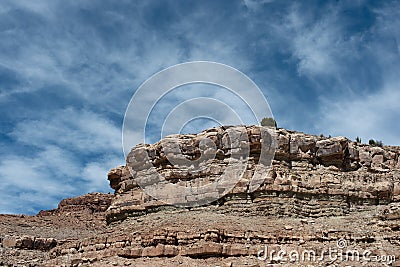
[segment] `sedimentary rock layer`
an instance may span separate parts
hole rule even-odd
[[[271,166],[265,165],[261,185],[254,191],[249,190],[250,184],[255,174],[256,168],[264,164],[259,162],[263,142],[262,127],[250,126],[245,128],[249,150],[247,165],[243,175],[236,185],[221,198],[211,203],[217,210],[238,211],[249,213],[269,215],[296,215],[308,217],[343,215],[354,209],[362,210],[366,207],[400,200],[400,152],[398,147],[375,147],[353,142],[343,137],[329,138],[280,129],[274,130],[276,151]],[[162,209],[176,209],[173,205],[154,199],[141,189],[137,180],[150,175],[144,166],[151,164],[158,173],[164,177],[167,182],[179,184],[183,186],[196,186],[213,182],[229,167],[229,160],[235,147],[226,138],[228,130],[236,130],[237,127],[222,127],[207,130],[197,135],[188,135],[172,136],[178,145],[183,157],[189,160],[199,159],[201,152],[199,144],[205,137],[212,141],[216,149],[215,157],[206,160],[202,163],[204,168],[198,167],[199,171],[194,174],[185,166],[171,164],[168,158],[168,143],[161,141],[152,145],[137,145],[128,155],[126,165],[111,170],[108,175],[111,187],[115,190],[116,196],[107,212],[108,222],[124,219],[129,216],[137,216]]]
[[[263,129],[255,126],[244,127],[224,127],[208,130],[196,135],[179,135],[170,137],[175,143],[164,140],[152,145],[139,145],[133,148],[128,156],[126,165],[111,170],[107,176],[116,194],[94,193],[61,201],[57,209],[40,212],[37,216],[15,215],[0,215],[0,266],[207,266],[400,266],[400,232],[399,147],[375,147],[353,142],[343,137],[328,138],[279,129],[269,135],[275,139],[268,140]],[[245,163],[245,167],[238,180],[223,197],[202,205],[189,207],[175,206],[153,198],[143,191],[138,182],[153,175],[149,168],[154,168],[169,184],[185,186],[212,184],[233,163]],[[291,260],[277,256],[278,251],[305,253],[311,258]],[[229,131],[241,132],[240,128],[245,131],[234,145],[227,136]],[[268,146],[277,146],[273,157],[262,157],[263,147],[268,150]],[[241,157],[241,147],[248,154],[246,158]],[[330,249],[337,252],[332,255],[325,254]],[[253,187],[253,181],[260,182],[259,186]],[[201,143],[205,137],[212,141]],[[347,259],[348,251],[354,256]],[[368,257],[361,257],[367,251]],[[174,201],[173,195],[168,199]],[[183,152],[180,156],[177,149]]]

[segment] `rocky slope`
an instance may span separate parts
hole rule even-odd
[[[373,147],[353,142],[343,137],[325,138],[277,128],[271,135],[275,138],[268,145],[277,147],[273,158],[263,157],[265,137],[263,128],[251,126],[246,128],[241,144],[248,144],[248,156],[238,182],[220,199],[188,207],[169,205],[182,202],[182,197],[173,190],[166,201],[157,200],[142,191],[138,184],[154,175],[148,170],[152,167],[166,178],[164,182],[184,186],[195,186],[211,184],[232,165],[229,159],[233,158],[240,144],[233,145],[228,136],[229,131],[238,131],[238,127],[225,127],[210,129],[196,135],[183,135],[168,137],[175,140],[183,154],[173,163],[174,149],[167,139],[152,145],[138,145],[128,154],[126,166],[117,167],[109,172],[110,185],[115,191],[115,195],[91,194],[61,201],[58,209],[40,212],[37,216],[0,215],[0,265],[15,265],[78,266],[82,265],[187,266],[283,266],[400,266],[400,147]],[[213,148],[214,154],[207,158],[200,148],[205,137],[209,140],[208,147]],[[209,191],[196,191],[196,200],[209,196]],[[252,187],[255,180],[260,186]],[[198,162],[197,169],[190,168]],[[308,255],[303,260],[302,253]]]

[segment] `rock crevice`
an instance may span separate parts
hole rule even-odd
[[[261,185],[253,192],[249,192],[249,187],[262,152],[262,132],[258,126],[247,126],[246,129],[248,144],[250,148],[246,170],[241,178],[231,191],[211,204],[218,211],[243,211],[255,214],[260,212],[266,215],[295,215],[311,217],[344,215],[355,209],[363,210],[366,206],[384,204],[400,200],[399,147],[373,147],[351,141],[343,137],[329,138],[280,129],[274,130],[276,149],[271,166],[265,166]],[[217,150],[216,157],[206,160],[203,167],[195,176],[183,168],[168,163],[165,144],[161,141],[152,145],[141,145],[134,147],[128,156],[126,165],[111,170],[108,175],[110,185],[115,191],[116,196],[107,211],[107,222],[119,221],[130,216],[138,216],[151,212],[166,209],[175,209],[164,202],[155,199],[143,192],[137,182],[137,177],[149,175],[139,167],[132,170],[132,161],[137,166],[147,166],[150,162],[166,180],[186,186],[191,184],[195,186],[200,184],[199,180],[205,183],[212,182],[227,169],[231,145],[226,139],[228,129],[232,130],[236,127],[222,127],[208,130],[196,135],[184,135],[174,136],[184,157],[191,159],[198,158],[200,141],[206,138],[212,139]],[[146,161],[145,154],[151,159]]]

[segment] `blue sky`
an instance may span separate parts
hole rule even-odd
[[[2,0],[0,7],[0,213],[35,213],[42,209],[54,208],[62,198],[95,191],[110,192],[106,176],[108,169],[124,163],[121,141],[121,129],[125,110],[136,88],[149,77],[162,69],[178,63],[195,60],[207,60],[227,64],[243,72],[256,82],[266,97],[279,126],[315,134],[342,135],[352,139],[359,135],[364,142],[371,138],[382,140],[385,144],[400,145],[399,107],[400,97],[400,1],[273,1],[263,0],[213,1],[160,0],[126,1],[40,1]],[[157,112],[167,112],[160,106]],[[193,131],[196,127],[185,126]]]

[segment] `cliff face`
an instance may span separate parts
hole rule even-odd
[[[62,201],[57,209],[41,212],[36,216],[0,215],[0,265],[86,266],[130,265],[137,266],[265,266],[301,266],[400,266],[400,147],[373,147],[353,142],[343,137],[326,138],[282,129],[268,130],[251,125],[241,132],[238,127],[225,127],[210,129],[196,135],[179,135],[170,137],[175,143],[168,142],[168,138],[152,145],[137,145],[128,155],[126,165],[111,170],[107,176],[116,194],[90,194]],[[149,192],[153,181],[164,183],[159,189],[171,184],[183,187],[205,185],[206,191],[192,191],[182,197],[174,188],[168,190],[163,201],[152,197],[142,190],[139,184]],[[281,254],[277,255],[277,251],[316,253],[316,258],[291,260]],[[224,172],[238,179],[227,192],[223,190],[232,184],[218,179]],[[360,254],[368,252],[370,257],[344,258],[347,249]],[[233,145],[228,136],[230,131],[243,133],[239,142]],[[244,161],[237,152],[242,146],[248,154]],[[275,153],[262,154],[263,148],[276,147]],[[154,178],[154,170],[164,177],[165,181]],[[184,199],[191,205],[171,205],[167,203],[181,203]],[[274,138],[266,142],[265,130]],[[327,255],[327,249],[337,250],[335,255]],[[209,188],[221,190],[214,195]],[[208,143],[201,142],[206,138]]]
[[[225,196],[210,204],[217,211],[240,211],[248,214],[283,215],[313,217],[346,215],[352,210],[362,210],[367,206],[372,206],[400,200],[400,151],[398,147],[373,147],[353,142],[343,137],[327,138],[279,129],[273,135],[277,139],[275,156],[271,167],[265,164],[260,181],[260,185],[256,190],[250,191],[251,181],[254,177],[256,168],[263,164],[259,162],[261,152],[262,134],[259,127],[246,127],[250,151],[245,171],[238,183]],[[159,173],[169,182],[179,183],[183,186],[194,184],[209,183],[222,174],[229,164],[227,159],[231,156],[231,144],[223,141],[229,131],[236,127],[207,130],[197,135],[185,135],[174,137],[185,158],[190,159],[198,158],[200,153],[198,143],[205,138],[211,138],[217,150],[216,157],[206,161],[206,167],[194,175],[180,166],[170,164],[166,152],[167,148],[160,142],[153,145],[140,145],[132,149],[127,158],[127,165],[111,170],[108,175],[111,187],[115,190],[116,196],[107,212],[107,222],[120,220],[130,216],[136,216],[164,209],[175,209],[164,202],[156,200],[143,192],[137,182],[138,178],[151,176],[147,168],[139,169],[134,166],[146,166],[151,162]],[[144,153],[148,154],[150,158],[134,156]],[[177,195],[171,192],[171,199]]]

